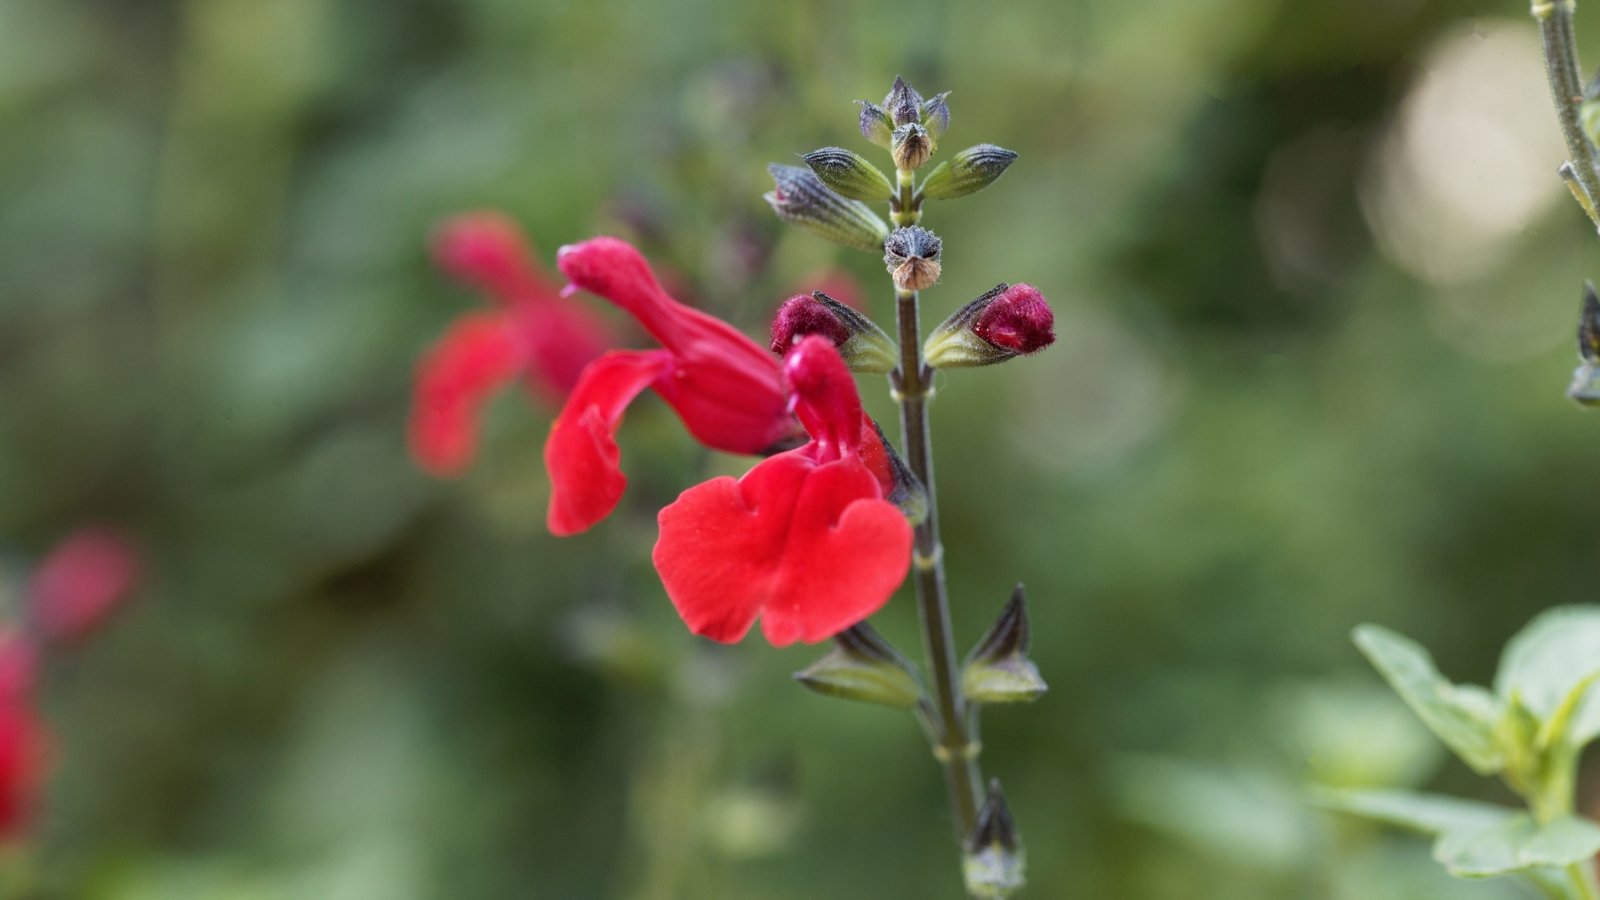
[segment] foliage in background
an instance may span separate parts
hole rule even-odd
[[[124,524],[148,554],[142,602],[48,679],[45,704],[62,748],[33,862],[45,897],[162,898],[919,898],[950,896],[942,831],[903,829],[902,811],[943,809],[911,723],[796,696],[787,678],[810,655],[706,648],[685,638],[646,561],[654,522],[616,517],[581,547],[545,537],[540,452],[547,423],[510,392],[491,405],[481,459],[460,482],[435,484],[405,459],[406,403],[417,352],[477,301],[430,268],[426,236],[445,214],[493,204],[527,225],[544,266],[561,242],[621,232],[679,272],[684,297],[756,333],[800,275],[835,262],[871,285],[874,266],[771,222],[760,162],[851,137],[837,100],[870,95],[895,75],[957,87],[965,134],[1002,136],[1030,168],[976,196],[940,236],[984,268],[947,261],[945,300],[978,296],[991,269],[1042,287],[1057,307],[1058,346],[1034,365],[952,384],[936,400],[941,471],[963,471],[942,496],[957,628],[975,634],[1019,571],[1028,573],[1035,656],[1053,691],[1024,714],[991,716],[988,753],[1027,832],[1036,896],[1437,899],[1519,897],[1505,879],[1462,886],[1427,860],[1424,843],[1304,806],[1304,781],[1507,799],[1437,753],[1348,648],[1349,628],[1372,619],[1426,638],[1443,670],[1487,682],[1503,637],[1548,606],[1592,601],[1598,427],[1562,397],[1573,298],[1593,246],[1551,171],[1562,157],[1539,75],[1537,34],[1521,7],[1464,0],[1245,0],[887,5],[403,0],[170,0],[141,4],[0,0],[0,536],[25,560],[83,520]],[[692,453],[660,406],[634,410],[624,442],[638,510],[659,509],[685,484],[744,464]],[[905,605],[880,630],[908,645],[916,627]],[[1595,786],[1579,777],[1577,811],[1593,815]]]

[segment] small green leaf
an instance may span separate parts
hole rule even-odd
[[[1433,851],[1434,857],[1458,877],[1473,878],[1514,873],[1541,867],[1560,867],[1592,858],[1600,851],[1600,825],[1572,816],[1560,817],[1541,827],[1531,816],[1503,807],[1445,796],[1386,790],[1320,791],[1313,799],[1321,806],[1363,816],[1437,837]]]
[[[1505,807],[1447,796],[1396,790],[1370,789],[1320,790],[1313,795],[1314,802],[1327,808],[1359,815],[1428,835],[1437,836],[1454,831],[1474,832],[1492,828],[1517,815],[1515,811]]]
[[[1354,640],[1383,676],[1432,731],[1472,768],[1481,774],[1494,774],[1503,768],[1506,756],[1495,740],[1495,724],[1502,714],[1502,704],[1490,693],[1474,686],[1457,686],[1441,676],[1427,651],[1418,644],[1393,632],[1375,625],[1362,625],[1355,630]]]
[[[1600,606],[1571,606],[1552,609],[1537,617],[1507,644],[1495,681],[1495,691],[1504,698],[1516,695],[1543,722],[1565,717],[1569,721],[1560,730],[1568,744],[1579,747],[1600,735],[1600,692],[1587,692],[1585,688],[1600,672]]]
[[[1452,830],[1441,836],[1434,849],[1434,857],[1458,877],[1486,877],[1511,873],[1537,867],[1561,867],[1591,859],[1600,851],[1600,826],[1586,820],[1571,816],[1559,818],[1541,826],[1526,814],[1519,814],[1489,828]]]

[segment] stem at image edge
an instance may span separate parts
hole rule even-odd
[[[1584,92],[1573,27],[1575,0],[1535,0],[1530,9],[1539,24],[1548,80],[1558,119],[1577,180],[1587,194],[1590,203],[1600,203],[1600,166],[1595,147],[1583,130],[1581,119],[1581,107]]]
[[[943,767],[955,819],[958,840],[964,840],[976,823],[982,782],[977,760],[979,748],[971,731],[956,660],[937,519],[937,505],[927,407],[931,391],[931,374],[922,363],[918,293],[897,291],[896,318],[901,354],[900,368],[890,377],[900,412],[903,448],[908,466],[924,487],[927,501],[927,517],[916,527],[912,571],[929,675],[933,685],[935,717],[934,754]],[[911,172],[898,172],[902,195],[909,199]],[[908,225],[920,219],[920,211],[903,207],[901,217]]]
[[[1574,863],[1566,867],[1566,871],[1571,881],[1573,888],[1572,897],[1576,900],[1600,900],[1600,884],[1597,883],[1592,860],[1581,863]]]

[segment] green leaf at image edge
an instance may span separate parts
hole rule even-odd
[[[1536,617],[1506,645],[1493,687],[1502,698],[1518,697],[1537,718],[1547,723],[1562,718],[1540,741],[1546,745],[1560,739],[1578,748],[1600,735],[1600,692],[1591,692],[1586,689],[1600,673],[1600,606],[1569,606],[1550,609]]]
[[[1323,790],[1313,795],[1313,801],[1324,807],[1358,815],[1437,837],[1432,855],[1456,877],[1478,878],[1517,873],[1547,867],[1558,868],[1593,858],[1600,850],[1600,825],[1568,815],[1541,826],[1527,814],[1491,804],[1438,795],[1389,790]]]

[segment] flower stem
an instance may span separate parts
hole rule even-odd
[[[1573,897],[1577,900],[1600,900],[1600,887],[1597,883],[1592,860],[1568,865],[1566,871],[1572,883],[1574,892]]]
[[[1532,0],[1531,11],[1540,27],[1548,80],[1557,116],[1568,150],[1576,183],[1588,197],[1577,197],[1587,212],[1600,200],[1600,161],[1594,144],[1585,133],[1581,121],[1581,106],[1584,94],[1573,26],[1575,0]]]
[[[969,727],[967,704],[962,692],[953,639],[937,515],[937,503],[927,409],[932,392],[932,372],[922,361],[918,292],[897,291],[896,313],[901,357],[900,367],[890,376],[901,419],[903,449],[908,466],[926,490],[927,515],[915,529],[912,576],[916,592],[928,671],[933,689],[934,754],[943,767],[958,839],[963,841],[976,825],[982,780],[978,764],[979,746]],[[903,205],[900,212],[910,225],[920,219],[920,211]],[[899,171],[902,194],[910,196],[911,173]]]

